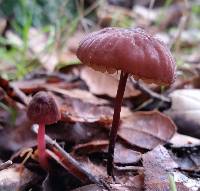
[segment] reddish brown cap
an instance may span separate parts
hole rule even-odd
[[[168,85],[174,82],[175,78],[175,72],[176,66],[175,61],[172,56],[169,49],[165,45],[165,44],[152,36],[148,34],[143,30],[138,28],[136,29],[107,28],[105,28],[97,32],[94,32],[85,37],[80,43],[79,47],[77,51],[77,56],[83,63],[88,65],[96,70],[100,71],[112,73],[117,70],[121,70],[128,73],[132,74],[136,79],[142,79],[146,81],[158,84],[163,84]]]
[[[27,115],[32,122],[34,123],[38,123],[51,124],[56,122],[60,119],[60,115],[61,115],[57,104],[55,100],[52,95],[46,92],[45,92],[42,91],[35,94],[29,104],[28,108]]]

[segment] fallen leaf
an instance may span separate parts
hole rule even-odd
[[[184,191],[184,189],[190,191],[199,191],[200,189],[200,181],[199,179],[195,180],[196,179],[189,178],[185,175],[183,173],[177,172],[173,172],[175,173],[172,173],[174,177],[174,180],[178,186],[177,185],[178,191],[181,190],[179,191]],[[181,185],[180,188],[179,190],[179,185]]]
[[[179,134],[180,133],[175,133],[173,137],[171,138],[170,143],[174,145],[172,146],[179,147],[194,145],[200,145],[200,139],[185,135]]]
[[[99,152],[106,148],[107,148],[108,144],[109,144],[108,140],[94,140],[96,141],[92,141],[84,144],[80,144],[76,145],[73,149],[73,152],[79,155],[84,155],[89,154],[95,152]]]
[[[1,136],[0,143],[0,147],[2,154],[4,150],[4,152],[9,153],[16,152],[16,151],[25,147],[30,147],[35,145],[36,143],[36,137],[31,131],[31,122],[27,119],[26,112],[27,111],[22,110],[21,111],[17,111],[17,114],[15,123],[10,123],[10,116],[4,116],[6,117],[5,120],[4,128],[0,131],[0,138]]]
[[[104,99],[98,98],[89,92],[85,90],[77,89],[75,89],[67,90],[55,87],[50,86],[46,86],[47,90],[62,94],[65,96],[70,96],[68,97],[76,98],[81,100],[85,100],[83,101],[85,102],[97,105],[102,105],[107,103],[109,102]]]
[[[147,149],[152,149],[158,145],[160,144],[164,144],[169,141],[176,131],[176,127],[170,118],[163,114],[157,111],[151,111],[149,112],[136,112],[129,116],[130,117],[122,118],[118,133],[119,137],[121,138],[130,144],[136,146]]]
[[[65,141],[66,145],[66,148],[68,145],[72,145],[83,144],[89,142],[98,138],[99,140],[103,140],[107,139],[108,136],[106,131],[102,131],[102,129],[101,125],[93,123],[78,123],[80,122],[73,123],[62,122],[55,124],[46,128],[47,134],[54,139],[61,141]]]
[[[0,190],[10,190],[8,191],[24,190],[29,189],[33,183],[35,183],[39,181],[39,177],[38,177],[32,172],[25,168],[21,165],[13,165],[13,166],[6,169],[0,171]]]
[[[81,187],[78,188],[71,191],[102,191],[104,190],[100,187],[94,184],[89,184],[91,185],[88,185]]]
[[[145,178],[144,180],[145,188],[148,191],[156,190],[157,191],[169,190],[170,189],[169,176],[171,174],[173,174],[177,189],[177,191],[190,191],[194,190],[198,191],[199,186],[200,186],[197,180],[188,178],[184,175],[176,170],[178,166],[170,156],[168,152],[163,146],[159,145],[153,150],[143,155],[143,162]]]
[[[131,174],[131,172],[130,172],[126,174],[124,174],[122,175],[117,177],[119,182],[121,183],[119,184],[111,184],[111,185],[114,189],[115,190],[116,188],[116,191],[144,191],[144,178],[143,174],[140,174],[135,176]]]
[[[172,100],[172,104],[171,109],[166,112],[169,116],[171,116],[178,127],[178,132],[195,137],[200,138],[200,123],[199,119],[200,113],[200,90],[196,89],[183,89],[181,90],[177,90],[171,93],[170,96]]]
[[[118,165],[123,165],[123,166],[127,165],[131,165],[132,163],[132,165],[138,163],[141,159],[142,156],[140,152],[135,151],[131,149],[126,148],[126,147],[121,144],[116,144],[115,148],[114,159],[114,163]]]
[[[196,172],[198,174],[200,171],[200,145],[191,145],[179,146],[171,145],[170,148],[174,155],[173,159],[176,161],[179,166],[179,168],[183,170],[188,172],[188,173]],[[195,173],[194,174],[193,176],[195,176]]]
[[[65,98],[61,100],[60,99],[61,121],[72,122],[85,122],[90,123],[99,122],[100,124],[109,125],[112,123],[113,113],[113,108],[111,108],[106,100],[99,98],[96,97],[90,93],[84,90],[72,89],[74,90],[64,90],[56,88],[50,88],[51,91],[62,93]],[[131,112],[128,108],[124,107],[122,107],[121,112],[121,116],[123,117],[127,116],[131,114]]]
[[[95,104],[87,103],[89,102],[84,102],[79,99],[69,97],[65,99],[61,105],[61,119],[62,121],[71,122],[84,122],[91,123],[98,122],[104,124],[111,124],[112,120],[112,117],[113,109],[107,106],[99,106]]]
[[[129,165],[134,164],[140,161],[141,157],[141,153],[127,148],[121,144],[117,143],[115,147],[114,159],[114,163],[118,165]],[[108,148],[108,144],[109,144],[108,140],[96,140],[84,144],[80,144],[74,147],[73,152],[74,152],[79,155],[86,155],[97,152],[103,152],[103,151],[107,152]]]
[[[60,82],[59,80],[58,78],[56,79],[57,78],[52,79],[53,77],[50,79],[49,77],[47,82],[47,79],[41,78],[28,80],[24,80],[11,82],[11,85],[15,87],[16,87],[22,91],[27,94],[32,94],[37,92],[40,91],[48,89],[51,87],[54,87],[64,89],[70,89],[77,88],[79,85],[79,83],[72,83],[63,81],[60,79]],[[59,82],[52,82],[53,80],[58,81],[59,81]]]
[[[114,98],[116,95],[117,90],[119,81],[119,75],[115,74],[116,75],[111,75],[109,74],[96,71],[86,66],[84,67],[83,67],[80,74],[81,78],[85,81],[91,93],[98,95],[106,95]],[[126,87],[124,95],[125,98],[130,97],[136,96],[140,94],[140,91],[135,89],[132,84],[128,81],[126,85]]]

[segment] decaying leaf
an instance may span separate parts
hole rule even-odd
[[[178,191],[197,191],[200,187],[198,180],[191,179],[187,177],[183,174],[177,171],[176,168],[179,166],[173,160],[170,156],[168,152],[163,146],[159,145],[153,150],[143,155],[143,162],[145,178],[144,181],[145,187],[147,191],[157,190],[158,191],[168,190],[170,189],[169,176],[171,174],[173,174],[176,185]]]
[[[144,191],[144,178],[143,174],[140,174],[135,176],[130,172],[126,174],[121,174],[123,175],[119,176],[118,177],[120,184],[118,183],[119,184],[115,183],[117,184],[111,184],[112,188],[117,191]]]
[[[118,165],[129,165],[138,163],[141,159],[142,156],[140,152],[135,151],[131,149],[129,149],[125,147],[121,144],[116,144],[114,156],[114,163]]]
[[[110,75],[110,74],[99,72],[92,69],[88,67],[83,67],[80,74],[81,77],[86,83],[89,88],[90,92],[97,95],[105,95],[109,96],[113,98],[116,96],[117,89],[119,81],[118,78],[120,77],[116,74]],[[140,91],[135,89],[134,88],[133,86],[129,81],[126,86],[125,92],[124,95],[125,98],[133,96],[136,96],[140,94]]]
[[[127,148],[121,144],[117,143],[115,147],[114,160],[115,164],[120,165],[129,165],[134,164],[140,161],[141,157],[141,153]],[[109,144],[108,140],[96,140],[84,144],[80,144],[76,146],[75,145],[74,151],[76,154],[81,155],[86,155],[97,152],[103,152],[103,151],[107,152],[108,148],[108,144]]]
[[[96,97],[91,94],[90,93],[83,90],[64,90],[63,94],[65,97],[65,99],[61,100],[61,113],[62,115],[61,120],[64,121],[79,122],[83,122],[92,123],[97,122],[108,125],[111,124],[113,115],[113,108],[112,108],[105,104],[109,103],[105,100]],[[121,116],[123,117],[127,116],[131,114],[131,112],[128,108],[124,107],[122,107]]]
[[[107,141],[109,140],[94,140],[96,141],[92,141],[84,144],[80,144],[74,147],[73,152],[74,152],[79,155],[89,154],[95,152],[99,152],[104,149],[107,148],[109,142]]]
[[[127,142],[132,145],[148,149],[152,149],[158,145],[159,144],[163,144],[169,141],[170,139],[174,134],[176,130],[176,127],[170,118],[161,113],[157,111],[152,111],[148,112],[136,112],[129,116],[130,117],[122,118],[120,127],[118,133],[119,137],[120,137]]]
[[[87,122],[91,123],[94,122],[98,122],[106,124],[110,124],[112,121],[112,115],[113,111],[112,108],[111,108],[107,106],[100,106],[86,102],[81,101],[80,99],[76,99],[69,97],[67,99],[63,100],[64,102],[62,103],[61,110],[62,117],[61,118],[62,121],[81,122]]]

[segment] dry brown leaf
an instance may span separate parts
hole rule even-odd
[[[83,67],[80,74],[81,78],[85,81],[91,93],[98,95],[107,95],[114,98],[116,95],[117,90],[118,86],[119,79],[117,74],[111,75],[109,74],[96,71],[86,66],[84,67]],[[124,95],[125,98],[139,95],[141,91],[134,89],[133,85],[129,82],[127,82],[127,83]]]
[[[120,184],[111,184],[113,188],[117,189],[115,190],[118,191],[144,191],[144,178],[143,174],[140,174],[135,176],[131,174],[130,173],[130,172],[126,174],[124,174],[118,177]]]
[[[145,180],[144,181],[146,190],[149,191],[155,190],[158,191],[169,190],[170,188],[169,177],[170,173],[172,175],[173,173],[175,184],[176,182],[177,191],[193,191],[191,190],[197,191],[200,185],[197,180],[191,179],[187,177],[183,174],[175,170],[178,166],[177,163],[174,162],[170,156],[168,152],[163,146],[159,145],[153,150],[143,155],[143,165],[145,170],[144,172],[145,176]]]
[[[177,147],[185,146],[189,145],[187,146],[194,145],[200,145],[200,139],[185,135],[179,134],[180,133],[175,133],[171,140],[170,139],[170,143]]]
[[[34,146],[36,143],[36,139],[35,135],[31,131],[31,122],[27,119],[26,112],[27,111],[22,110],[20,111],[18,111],[15,123],[11,123],[11,120],[9,115],[5,116],[5,122],[3,130],[0,131],[0,146],[1,152],[15,152],[20,149]]]
[[[98,152],[101,151],[107,147],[109,143],[108,140],[96,140],[83,144],[76,145],[73,150],[73,152],[74,152],[79,155],[89,154],[94,152]]]
[[[170,96],[172,100],[172,105],[171,109],[166,112],[169,115],[173,118],[178,127],[178,131],[181,133],[199,138],[200,138],[200,123],[199,119],[200,113],[200,90],[196,89],[184,89],[180,90],[177,90],[170,94]]]
[[[88,185],[81,187],[78,188],[71,191],[102,191],[104,190],[100,187],[94,184],[89,184],[91,185]]]
[[[35,174],[30,171],[22,166],[22,164],[20,165],[13,165],[13,166],[6,169],[0,171],[0,190],[7,190],[11,191],[22,190],[26,190],[27,185],[30,184],[31,186],[31,182],[35,181],[39,178]]]
[[[108,103],[106,100],[102,99],[96,97],[90,93],[84,90],[75,89],[71,90],[65,90],[51,87],[49,90],[59,93],[63,94],[65,97],[60,103],[61,107],[61,116],[62,114],[61,120],[63,121],[78,122],[84,122],[91,123],[98,122],[107,126],[111,124],[112,122],[113,112],[113,108],[111,108],[111,107],[104,105]],[[131,114],[131,112],[128,108],[124,107],[122,107],[121,112],[121,116],[123,117],[127,116]]]
[[[99,122],[103,124],[111,124],[112,120],[112,115],[113,111],[112,108],[111,108],[107,106],[99,106],[91,103],[85,102],[82,101],[82,100],[71,97],[66,97],[63,101],[61,105],[61,119],[62,121],[73,122],[85,122],[90,123]],[[90,101],[92,102],[92,98]]]
[[[129,116],[130,117],[122,118],[121,120],[121,124],[119,129],[118,134],[121,138],[130,144],[133,145],[143,148],[149,149],[153,149],[155,147],[159,144],[163,144],[169,141],[176,131],[176,127],[170,118],[161,113],[157,111],[152,111],[148,112],[136,112]]]
[[[114,163],[120,165],[127,165],[134,164],[140,161],[142,156],[140,152],[135,151],[131,149],[129,149],[125,147],[121,144],[116,144],[115,148],[114,159]]]
[[[70,96],[68,97],[76,98],[82,100],[84,100],[84,102],[91,103],[91,104],[100,105],[106,104],[109,103],[105,100],[100,98],[95,97],[94,95],[87,91],[86,90],[76,89],[67,90],[55,87],[50,86],[46,86],[47,90],[62,94],[65,96]]]
[[[121,144],[116,144],[115,149],[114,158],[114,162],[118,165],[127,165],[134,164],[140,161],[141,157],[141,153],[125,147]],[[108,140],[96,140],[84,144],[80,144],[74,147],[74,152],[79,155],[86,155],[91,153],[103,151],[107,151],[108,144],[109,144]]]

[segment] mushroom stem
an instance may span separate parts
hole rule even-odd
[[[119,125],[120,117],[121,107],[124,93],[127,80],[128,76],[128,73],[123,73],[125,72],[121,71],[120,80],[118,86],[117,94],[116,97],[114,105],[114,111],[112,125],[109,136],[109,141],[108,156],[107,167],[107,171],[108,175],[113,176],[113,165],[114,151],[117,134],[118,129]]]
[[[38,150],[39,162],[41,166],[45,169],[47,169],[48,165],[47,157],[46,154],[45,150],[46,150],[45,133],[45,124],[41,123],[40,122],[39,127],[37,139],[38,143]]]

